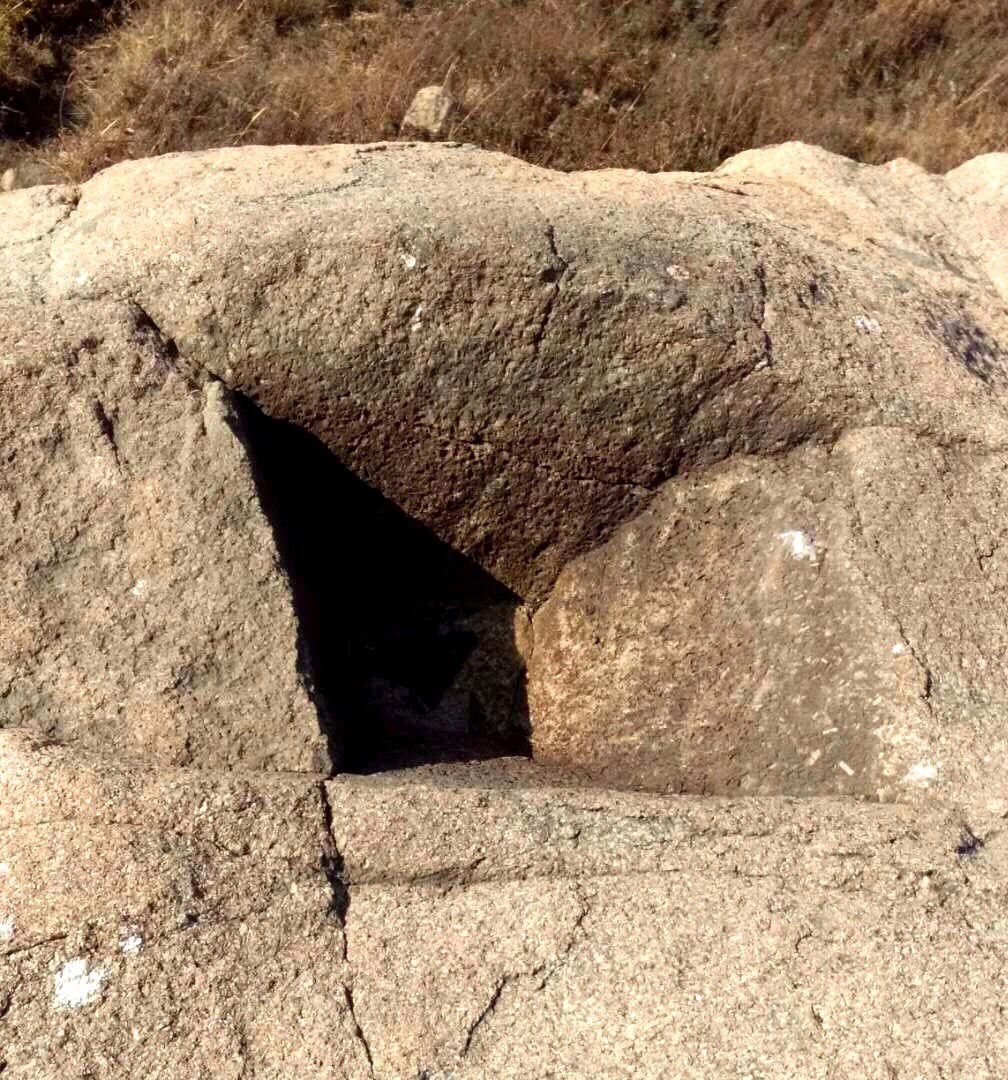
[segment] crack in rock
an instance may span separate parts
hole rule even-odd
[[[551,291],[539,323],[533,336],[533,355],[538,359],[542,344],[553,316],[560,292],[560,283],[570,264],[560,254],[557,247],[555,229],[552,224],[546,224],[545,235],[548,243],[551,262],[540,272],[540,280],[551,285]]]
[[[81,196],[80,187],[74,186],[67,193],[66,198],[62,200],[65,207],[65,213],[53,224],[37,235],[20,240],[6,241],[0,244],[0,250],[25,246],[38,243],[52,236],[64,226],[71,219],[78,209]]]
[[[10,946],[0,951],[0,957],[7,958],[17,955],[22,954],[53,944],[65,941],[68,937],[67,933],[60,933],[29,942],[22,945]]]
[[[459,1058],[465,1058],[470,1052],[478,1033],[495,1012],[506,990],[523,979],[534,979],[537,992],[543,990],[554,976],[565,967],[583,932],[583,925],[591,910],[587,897],[579,882],[573,881],[573,891],[579,906],[567,940],[560,953],[554,960],[537,965],[528,972],[506,972],[497,982],[486,1005],[469,1025]]]
[[[772,338],[767,328],[766,323],[768,300],[768,289],[766,279],[766,270],[763,262],[759,262],[756,267],[755,273],[758,291],[758,309],[757,324],[763,336],[763,344],[764,358],[761,367],[772,367],[774,363],[774,354]]]
[[[136,338],[152,350],[156,362],[166,370],[174,373],[193,390],[199,387],[199,381],[182,370],[180,353],[174,338],[166,334],[146,309],[135,298],[128,302],[128,310]]]
[[[343,984],[345,1003],[354,1026],[354,1034],[362,1046],[368,1065],[370,1075],[373,1079],[375,1075],[374,1063],[369,1042],[357,1017],[355,1007],[352,988],[347,984]]]
[[[117,470],[121,475],[122,471],[118,444],[115,433],[115,424],[108,414],[101,400],[95,398],[91,404],[91,410],[98,427],[100,435],[109,444]]]
[[[333,812],[324,781],[318,784],[322,816],[323,848],[320,863],[332,893],[330,912],[340,921],[342,932],[342,959],[352,977],[353,971],[349,953],[348,915],[350,903],[350,891],[343,875],[343,859],[337,847],[333,827]],[[374,1060],[370,1042],[357,1015],[352,983],[343,982],[342,986],[345,1004],[354,1028],[354,1034],[363,1049],[371,1078],[375,1076]]]

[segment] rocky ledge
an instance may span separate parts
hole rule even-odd
[[[119,164],[79,188],[37,187],[0,195],[0,867],[0,1075],[7,1076],[378,1077],[1002,1077],[1007,1067],[1006,980],[1008,551],[1003,544],[1008,453],[1008,154],[978,158],[941,178],[902,161],[869,168],[798,143],[745,153],[710,174],[552,173],[464,145],[391,145],[220,150]]]

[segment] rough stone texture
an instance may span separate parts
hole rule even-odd
[[[130,770],[39,744],[19,734],[0,731],[0,925],[7,928],[0,943],[0,1058],[8,1078],[175,1076],[194,1077],[368,1077],[370,1072],[348,999],[343,931],[323,867],[334,863],[320,784],[252,773]]]
[[[167,763],[324,771],[332,765],[314,708],[297,670],[297,629],[287,581],[277,562],[270,526],[262,514],[228,391],[215,381],[193,391],[174,370],[172,354],[135,307],[117,322],[105,323],[44,364],[0,366],[0,426],[5,464],[0,483],[0,726],[19,726],[128,757],[145,757]]]
[[[831,443],[842,430],[884,424],[905,427],[941,441],[997,446],[1006,442],[1000,345],[1006,318],[971,249],[949,231],[916,225],[926,215],[953,214],[957,204],[940,177],[864,167],[811,150],[823,176],[842,171],[848,205],[784,182],[724,175],[555,174],[470,148],[400,144],[384,147],[254,148],[127,163],[85,184],[77,208],[53,237],[47,283],[52,301],[78,306],[134,294],[189,364],[250,394],[271,414],[307,425],[356,473],[525,598],[539,603],[564,563],[645,506],[665,479],[736,453],[775,454],[810,440]],[[968,342],[979,332],[991,343],[988,378]],[[861,179],[889,200],[872,221]]]
[[[348,958],[354,970],[356,1016],[368,1040],[377,1076],[590,1076],[779,1077],[999,1075],[1008,1059],[1008,1034],[1000,1006],[1008,928],[1000,898],[1005,882],[1004,832],[978,847],[957,818],[929,809],[875,806],[834,800],[689,799],[550,788],[542,777],[536,786],[487,787],[483,776],[419,783],[406,774],[373,784],[344,779],[327,785],[350,898],[347,919]]]
[[[924,700],[925,678],[898,627],[858,565],[859,540],[827,450],[810,448],[772,461],[740,458],[664,488],[648,510],[618,531],[608,544],[565,568],[550,600],[537,612],[530,689],[537,759],[593,767],[601,777],[690,792],[780,793],[830,792],[887,797],[933,757],[934,729]]]
[[[551,774],[533,766],[458,768],[321,782],[303,776],[124,767],[7,731],[0,734],[0,1056],[5,1078],[174,1076],[256,1078],[317,1077],[785,1077],[1001,1077],[1008,1055],[1003,1009],[1008,936],[1004,905],[1008,860],[1003,829],[977,838],[940,807],[887,806],[830,799],[697,799],[553,786]]]
[[[436,595],[422,597],[429,640],[402,634],[413,615],[404,607],[375,629],[366,596],[383,567],[360,549],[330,560],[330,610],[349,576],[355,606],[330,626],[348,641],[365,625],[366,648],[341,652],[357,671],[354,701],[414,726],[473,727],[481,717],[522,716],[507,700],[528,645],[506,640],[516,619],[538,610],[529,689],[533,741],[543,756],[628,784],[701,791],[844,792],[888,798],[949,797],[973,813],[1002,814],[1005,615],[997,563],[1005,499],[997,479],[1008,449],[1003,276],[1005,156],[991,155],[940,178],[902,161],[869,168],[796,143],[737,156],[711,175],[555,174],[469,147],[398,144],[367,147],[251,148],[123,163],[80,188],[16,191],[0,199],[0,231],[9,273],[0,286],[0,354],[8,378],[57,378],[63,359],[145,311],[149,335],[196,388],[217,379],[275,420],[302,428],[351,476],[505,591],[439,620]],[[332,693],[324,711],[337,752],[353,721]],[[143,360],[138,342],[114,354],[117,373]],[[710,486],[748,475],[724,508]],[[349,528],[331,511],[324,533],[338,545]],[[316,504],[340,507],[344,488],[318,488]],[[256,641],[275,620],[257,611],[249,624]],[[118,390],[101,400],[109,418],[121,408]],[[125,605],[109,616],[117,635],[129,619]],[[487,702],[471,700],[472,685],[491,683]],[[31,476],[12,470],[10,484],[31,488]],[[276,730],[269,706],[255,732]],[[707,574],[690,580],[692,559],[703,559]],[[207,690],[227,684],[229,660]],[[260,686],[287,700],[266,672]]]
[[[1005,587],[1001,550],[1006,454],[947,448],[898,428],[870,428],[844,435],[832,449],[803,449],[772,461],[740,458],[666,486],[647,511],[620,529],[609,543],[566,567],[550,600],[537,612],[529,689],[535,749],[540,760],[594,766],[600,775],[678,790],[753,793],[828,791],[888,798],[941,789],[994,816],[1007,811],[1003,780],[1008,751],[1003,721],[1008,695],[1002,659],[1008,644],[999,598]]]
[[[81,187],[13,191],[0,197],[0,1037],[2,1079],[109,1076],[462,1078],[545,1077],[1002,1078],[1008,1071],[1005,767],[1008,763],[1004,533],[1008,436],[1004,257],[1008,159],[994,154],[937,178],[903,161],[872,169],[796,144],[738,156],[712,175],[553,174],[469,148],[398,146],[229,150],[124,164]],[[527,717],[538,758],[445,765],[433,740],[502,732]],[[362,742],[415,770],[322,779]],[[733,799],[604,790],[586,782],[755,795]]]

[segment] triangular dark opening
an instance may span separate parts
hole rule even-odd
[[[529,755],[529,731],[523,660],[515,644],[514,619],[522,601],[515,594],[345,467],[319,438],[295,424],[267,416],[248,397],[234,396],[262,507],[272,526],[280,559],[290,581],[299,627],[299,668],[315,702],[334,762],[345,772],[370,772],[442,762],[486,759],[507,754]]]

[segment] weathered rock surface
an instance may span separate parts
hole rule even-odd
[[[937,735],[925,699],[926,677],[859,563],[860,545],[843,477],[833,478],[838,450],[798,450],[775,460],[738,458],[691,479],[667,485],[648,510],[620,529],[608,544],[569,565],[535,620],[536,647],[530,673],[531,714],[535,717],[534,749],[541,760],[588,765],[610,780],[699,792],[778,793],[830,792],[884,797],[896,794],[912,769],[924,770]],[[925,771],[923,785],[936,779]]]
[[[106,322],[72,345],[60,341],[46,363],[0,366],[0,426],[5,466],[0,484],[0,724],[29,728],[53,739],[80,742],[124,758],[147,758],[168,763],[325,771],[332,763],[314,706],[298,673],[297,625],[286,576],[278,565],[271,529],[261,509],[229,392],[215,381],[193,390],[175,372],[173,355],[137,308],[122,308],[120,320]]]
[[[896,427],[848,433],[829,448],[800,449],[770,461],[741,457],[665,487],[646,512],[621,528],[607,545],[569,564],[537,618],[529,687],[535,749],[541,760],[594,765],[598,775],[691,791],[793,793],[819,791],[894,799],[943,787],[983,812],[1001,816],[1006,808],[1002,769],[1008,753],[1003,717],[1008,696],[1002,660],[1008,645],[1000,602],[1006,572],[999,558],[1006,455],[948,448]]]
[[[0,236],[8,275],[0,285],[5,447],[27,437],[19,417],[50,402],[60,446],[13,458],[3,483],[39,516],[3,556],[10,618],[4,720],[119,749],[118,731],[159,759],[311,769],[325,763],[304,687],[314,692],[334,756],[370,762],[397,730],[456,738],[528,729],[541,757],[626,784],[684,791],[838,793],[900,798],[947,796],[980,815],[1004,814],[1005,620],[999,559],[1006,457],[1005,155],[982,157],[941,178],[903,161],[872,169],[798,144],[741,154],[710,175],[555,174],[464,146],[253,148],[124,163],[80,188],[17,191],[0,200]],[[215,379],[236,395],[237,411],[301,433],[315,449],[285,457],[271,432],[229,442],[228,479],[174,469],[197,398]],[[151,604],[141,633],[132,590],[157,552],[174,543],[164,565],[215,567],[209,599],[188,568]],[[178,386],[141,408],[131,384],[153,353],[169,356]],[[97,599],[50,638],[42,627],[82,584]],[[285,488],[301,488],[300,535],[284,538]],[[114,429],[125,479],[112,485],[112,449],[92,397]],[[271,540],[250,493],[254,479],[290,586],[272,565]],[[522,668],[531,652],[528,711],[521,699]],[[207,708],[218,709],[208,735],[193,734]],[[407,546],[375,538],[389,520]],[[80,358],[100,392],[78,387]],[[411,562],[420,533],[436,553]],[[244,522],[241,542],[222,532],[223,521]],[[228,493],[201,502],[200,482]],[[131,504],[165,506],[136,518]]]
[[[534,766],[446,767],[325,783],[304,776],[123,767],[9,732],[0,734],[0,1062],[12,1078],[163,1075],[194,1077],[665,1077],[1002,1076],[1008,1054],[1003,1011],[1008,942],[1004,903],[1008,858],[1003,829],[977,839],[941,806],[888,806],[833,799],[705,799],[612,792],[552,784],[552,774]]]
[[[36,743],[13,733],[0,733],[0,928],[0,1060],[11,1077],[105,1076],[272,1077],[371,1075],[344,987],[348,984],[342,926],[332,912],[334,897],[322,868],[333,861],[319,784],[257,773],[131,770]]]
[[[1008,1072],[1005,769],[1008,764],[1005,588],[1007,158],[991,154],[939,178],[902,161],[870,169],[797,144],[741,155],[711,175],[553,174],[467,147],[405,145],[226,151],[123,164],[81,187],[18,190],[0,197],[0,1022],[0,1074],[12,1077],[823,1077],[1002,1077]],[[445,765],[442,759],[488,755],[524,736],[546,767],[520,758]],[[598,785],[734,795],[734,799],[607,790]],[[418,767],[369,777],[329,773],[415,763]]]

